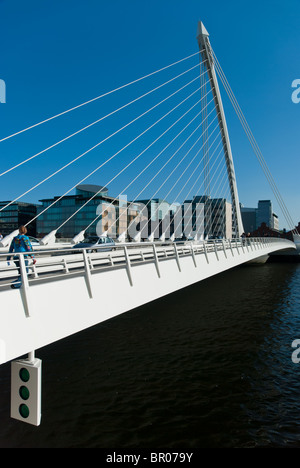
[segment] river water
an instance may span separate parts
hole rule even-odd
[[[275,263],[240,267],[192,286],[37,351],[36,356],[43,360],[42,422],[38,428],[10,419],[10,363],[0,366],[0,448],[153,448],[185,449],[241,447],[300,447],[300,364],[292,361],[292,342],[300,337],[300,264]]]

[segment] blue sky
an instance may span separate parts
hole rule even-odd
[[[0,139],[67,109],[197,52],[198,48],[196,37],[198,20],[202,20],[209,33],[212,46],[258,143],[271,172],[296,225],[300,219],[298,177],[300,168],[299,155],[299,140],[300,104],[292,103],[292,81],[300,78],[300,50],[299,5],[297,0],[277,1],[264,0],[248,2],[237,1],[155,0],[117,0],[110,2],[99,0],[51,0],[38,1],[0,0],[1,42],[0,77],[6,84],[6,104],[0,103]],[[69,114],[0,144],[0,173],[96,119],[107,111],[109,104],[117,106],[130,96],[127,91],[123,97],[113,96]],[[108,134],[111,128],[111,121],[56,150],[52,150],[0,178],[0,200],[9,200],[18,196]],[[272,199],[282,227],[287,227],[272,192],[230,103],[221,88],[230,135],[237,177],[240,200],[245,206],[256,206],[259,199]],[[21,200],[36,202],[40,199],[62,194],[101,163],[101,158],[116,150],[107,142],[102,152],[96,151],[26,195]],[[112,169],[118,170],[120,162],[116,160],[113,165],[91,177],[86,183],[107,184]],[[123,179],[109,186],[111,195],[116,196],[126,182],[125,174]],[[126,142],[120,134],[119,143]],[[140,150],[143,144],[138,144],[135,150]],[[128,197],[134,196],[129,190]],[[139,92],[144,88],[137,86]]]

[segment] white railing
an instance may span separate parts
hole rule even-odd
[[[51,249],[40,252],[34,251],[34,255],[37,260],[35,266],[29,257],[26,261],[27,253],[7,254],[0,254],[0,290],[12,284],[12,280],[21,275],[22,288],[26,290],[30,285],[43,280],[57,279],[71,275],[84,274],[89,285],[92,273],[97,271],[123,267],[126,267],[131,284],[132,280],[131,270],[132,266],[140,263],[151,262],[155,263],[158,276],[160,276],[160,262],[175,257],[179,270],[181,270],[180,259],[185,256],[191,256],[196,267],[197,265],[197,255],[204,255],[208,264],[210,261],[208,253],[213,252],[219,262],[220,252],[224,253],[225,258],[247,252],[261,250],[265,247],[280,243],[284,248],[293,247],[294,243],[285,239],[275,238],[242,238],[240,239],[220,240],[169,242],[149,242],[116,244],[111,251],[106,251],[105,247],[97,247],[97,252],[89,252],[91,248],[51,250]],[[13,256],[19,258],[19,269],[13,261],[7,262],[7,256]]]
[[[59,250],[52,249],[41,252],[33,252],[37,260],[35,264],[26,258],[27,253],[13,254],[17,262],[12,262],[8,265],[7,258],[9,254],[0,254],[0,293],[11,287],[19,286],[26,317],[31,317],[30,296],[30,286],[39,282],[47,282],[77,275],[84,276],[90,298],[93,298],[92,281],[92,274],[100,271],[104,272],[116,268],[126,268],[130,285],[133,286],[132,267],[147,262],[154,262],[159,279],[161,263],[170,259],[175,259],[180,273],[182,265],[182,258],[188,256],[192,257],[195,268],[200,255],[206,259],[207,264],[213,261],[220,262],[222,252],[222,261],[227,261],[228,256],[241,256],[242,261],[237,263],[247,262],[249,258],[257,258],[271,252],[273,243],[278,245],[272,249],[277,250],[295,248],[295,243],[284,239],[268,238],[241,238],[243,239],[219,240],[210,240],[196,243],[192,241],[182,242],[153,242],[116,244],[113,251],[105,251],[105,246],[98,248],[99,252],[89,252],[90,248],[75,249],[74,254],[71,248]]]

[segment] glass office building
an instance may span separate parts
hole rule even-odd
[[[73,195],[40,200],[42,205],[39,209],[39,215],[37,221],[37,237],[43,237],[54,230],[58,230],[56,237],[58,238],[71,239],[82,231],[85,231],[85,236],[98,236],[107,230],[110,237],[116,238],[123,232],[127,232],[127,225],[137,214],[133,207],[128,211],[129,202],[125,201],[119,208],[119,200],[109,196],[107,187],[95,185],[81,185],[76,187],[76,193]]]
[[[259,200],[257,208],[246,208],[242,206],[241,209],[242,218],[245,232],[251,233],[260,227],[264,223],[268,227],[275,230],[279,230],[279,223],[278,216],[274,213],[271,200]]]
[[[191,200],[185,200],[184,204],[182,208],[183,212],[183,231],[186,237],[193,237],[194,235],[205,238],[232,238],[233,234],[232,211],[232,205],[224,198],[212,198],[202,195],[204,196],[196,196]]]
[[[16,201],[6,207],[11,201],[2,201],[0,204],[0,209],[6,206],[0,213],[0,232],[4,237],[20,227],[19,226],[27,224],[28,222],[31,223],[27,226],[28,234],[31,236],[36,236],[36,221],[30,222],[37,214],[37,209],[38,205],[30,203]]]
[[[278,216],[274,213],[273,214],[273,209],[271,200],[259,200],[258,202],[257,217],[257,229],[262,223],[266,223],[267,226],[272,229],[278,230],[279,228]]]
[[[166,200],[158,198],[154,198],[152,199],[148,199],[138,200],[136,210],[143,214],[144,223],[141,218],[141,230],[142,238],[145,239],[151,234],[153,234],[155,239],[158,239],[164,232],[169,238],[173,231],[173,221],[174,209]]]

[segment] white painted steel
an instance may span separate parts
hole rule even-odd
[[[265,238],[261,239],[252,238],[248,239],[177,243],[130,243],[117,245],[115,251],[91,253],[82,248],[72,255],[69,250],[42,252],[38,258],[36,265],[30,265],[30,271],[27,278],[25,270],[25,262],[21,261],[23,284],[20,290],[14,290],[9,287],[17,271],[14,265],[7,267],[6,256],[0,255],[0,299],[1,303],[0,326],[0,364],[9,361],[106,320],[163,296],[244,263],[256,260],[273,252],[288,249],[295,249],[295,244],[289,240]]]
[[[238,233],[236,235],[241,236],[244,232],[239,200],[236,178],[231,147],[227,125],[221,96],[216,73],[215,71],[214,62],[209,39],[209,35],[202,22],[198,22],[198,27],[197,36],[199,47],[203,62],[205,62],[207,68],[209,79],[212,83],[212,92],[214,97],[215,105],[219,121],[220,129],[223,139],[223,144],[230,188],[234,214],[236,219]]]
[[[35,426],[39,426],[41,421],[41,407],[42,373],[42,362],[39,358],[32,361],[24,360],[13,361],[11,364],[11,412],[10,414],[12,418],[31,424]],[[27,400],[22,399],[19,391],[21,386],[25,385],[29,391],[29,396]],[[24,367],[28,372],[30,376],[29,381],[23,381],[20,377],[20,371]],[[20,413],[19,409],[22,404],[24,404],[28,407],[29,411],[28,417],[22,417]]]

